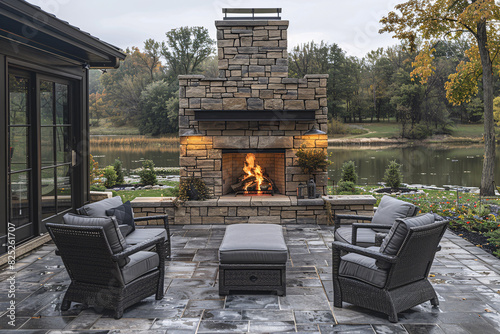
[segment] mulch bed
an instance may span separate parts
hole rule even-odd
[[[466,240],[483,249],[487,252],[491,254],[493,254],[493,252],[497,250],[497,247],[488,243],[488,238],[476,232],[474,232],[467,230],[463,228],[450,228],[451,231]]]

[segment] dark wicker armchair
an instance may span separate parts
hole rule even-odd
[[[129,225],[119,225],[122,233],[129,245],[135,245],[147,239],[164,236],[165,240],[166,259],[170,259],[171,255],[171,238],[168,220],[168,215],[158,215],[142,217],[134,217],[130,202],[123,203],[120,196],[115,196],[115,197],[104,199],[93,203],[87,204],[75,211],[80,215],[92,217],[103,217],[113,215],[117,216],[119,224],[123,224],[119,220],[128,220]],[[163,221],[163,228],[136,228],[135,223],[137,222],[150,221],[152,220]]]
[[[71,302],[78,302],[87,305],[100,307],[114,310],[114,316],[117,320],[122,317],[124,309],[155,293],[157,300],[163,299],[164,290],[165,244],[164,237],[157,237],[132,246],[120,245],[123,241],[110,234],[113,229],[111,225],[97,226],[83,226],[47,223],[46,226],[56,246],[71,279],[71,283],[62,301],[61,310],[65,311],[69,309]],[[143,251],[155,247],[155,252]]]
[[[435,222],[432,214],[403,219],[398,219],[380,247],[371,247],[365,248],[336,241],[332,243],[333,260],[334,307],[342,307],[342,301],[387,314],[391,322],[398,322],[398,313],[429,300],[433,306],[438,306],[438,300],[435,292],[427,278],[440,241],[446,229],[447,221]],[[348,254],[341,256],[341,252],[348,252]]]
[[[335,229],[334,236],[334,240],[364,247],[368,247],[377,245],[380,246],[381,242],[397,219],[415,216],[419,212],[420,208],[412,204],[386,195],[387,196],[383,196],[375,213],[373,216],[337,214],[334,218]],[[341,225],[342,220],[364,221],[369,223],[354,223],[351,225]]]

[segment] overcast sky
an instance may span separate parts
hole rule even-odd
[[[164,32],[183,26],[202,26],[208,29],[213,39],[216,39],[214,21],[223,19],[221,9],[238,7],[249,8],[282,8],[282,19],[289,20],[288,39],[288,48],[313,40],[317,42],[323,41],[337,44],[350,55],[362,57],[371,50],[397,44],[397,40],[392,39],[388,34],[377,34],[380,27],[379,20],[403,0],[353,0],[347,1],[329,0],[255,0],[102,0],[27,0],[32,3],[77,27],[105,41],[123,49],[132,46],[136,46],[142,49],[144,40],[151,38],[160,41],[165,40]]]

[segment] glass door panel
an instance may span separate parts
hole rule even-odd
[[[31,211],[32,201],[32,168],[30,156],[31,134],[31,113],[30,94],[31,80],[29,75],[17,74],[9,74],[8,81],[9,88],[8,95],[8,147],[9,151],[8,160],[8,180],[9,222],[16,226],[16,239],[19,241],[31,237],[34,232],[32,210]]]
[[[41,177],[42,207],[42,220],[65,211],[72,207],[71,167],[71,124],[69,102],[69,96],[70,88],[69,84],[44,79],[40,81],[41,138],[40,140],[41,150],[40,150],[42,165]]]

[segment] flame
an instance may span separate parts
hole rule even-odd
[[[257,164],[256,166],[255,161],[256,156],[252,153],[248,153],[246,156],[244,165],[243,170],[247,175],[244,179],[245,180],[253,176],[256,178],[257,186],[257,190],[260,191],[261,189],[261,185],[264,179],[263,174],[263,172],[261,166]],[[244,186],[244,190],[247,190],[248,185]]]

